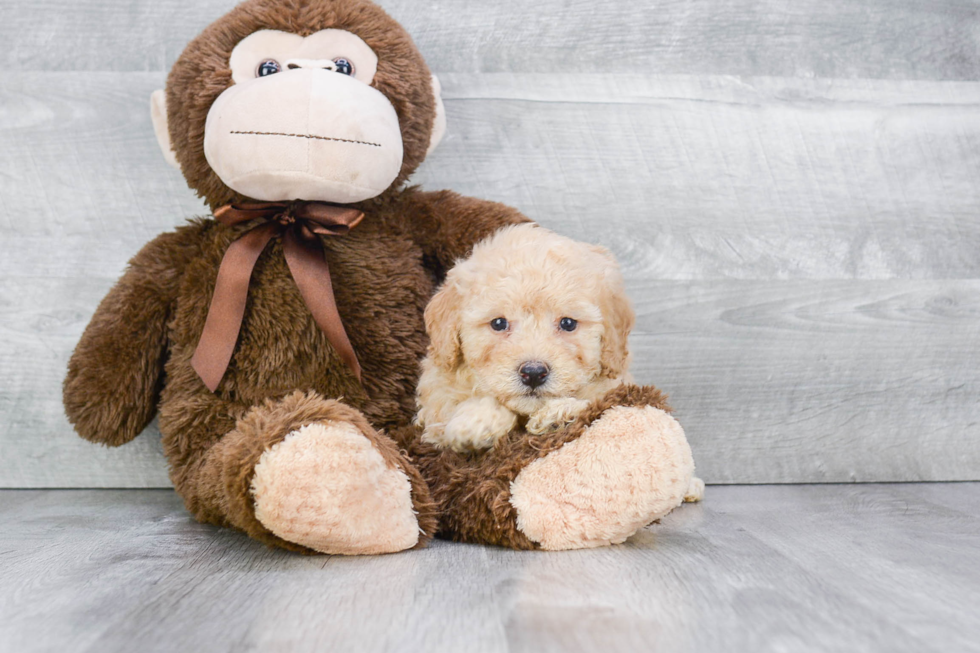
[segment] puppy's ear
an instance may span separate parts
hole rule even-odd
[[[616,378],[626,373],[629,363],[628,337],[635,324],[635,313],[631,302],[626,294],[622,275],[616,260],[606,248],[599,246],[590,246],[591,251],[601,256],[603,263],[600,267],[602,277],[599,305],[603,319],[603,327],[600,376],[611,378]]]
[[[462,352],[460,338],[460,312],[462,305],[462,294],[455,283],[448,281],[433,297],[424,312],[425,327],[430,338],[428,353],[430,358],[437,367],[450,372],[462,363]]]

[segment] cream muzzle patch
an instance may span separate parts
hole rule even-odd
[[[305,38],[294,34],[264,30],[247,37],[234,48],[230,60],[235,84],[224,91],[211,106],[205,126],[204,150],[208,163],[225,184],[241,194],[263,201],[311,200],[344,203],[356,202],[376,196],[389,187],[401,170],[403,151],[399,122],[393,106],[383,94],[369,85],[377,68],[377,56],[358,36],[339,30],[324,30]]]
[[[227,187],[260,201],[304,200],[349,203],[375,197],[387,189],[401,171],[403,149],[398,118],[388,98],[370,86],[377,71],[378,57],[361,38],[345,30],[325,29],[307,37],[275,30],[261,30],[240,41],[228,59],[234,85],[224,91],[213,104],[206,120],[204,146],[207,162]],[[167,161],[178,168],[170,142],[164,91],[156,91],[151,98],[151,114],[157,139]],[[445,134],[446,120],[439,81],[434,75],[431,82],[437,106],[428,152],[432,151]]]

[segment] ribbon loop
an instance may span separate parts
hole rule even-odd
[[[363,212],[322,202],[266,202],[222,206],[213,213],[217,221],[230,227],[259,219],[264,221],[248,230],[229,246],[221,262],[205,325],[191,361],[192,366],[207,387],[214,392],[222,379],[232,358],[244,316],[251,274],[258,259],[270,240],[277,236],[282,238],[284,256],[291,274],[316,323],[347,366],[361,379],[361,369],[338,312],[329,269],[318,235],[340,236],[346,234],[363,219]]]

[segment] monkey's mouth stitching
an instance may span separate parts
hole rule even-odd
[[[382,147],[379,143],[368,142],[348,139],[302,134],[271,132],[247,131],[232,131],[229,133],[240,135],[264,135],[303,138],[310,139],[332,141],[372,146],[377,147]]]

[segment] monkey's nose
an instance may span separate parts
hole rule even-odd
[[[522,364],[518,371],[523,384],[533,389],[538,387],[544,384],[550,371],[546,364],[536,361],[530,361]]]

